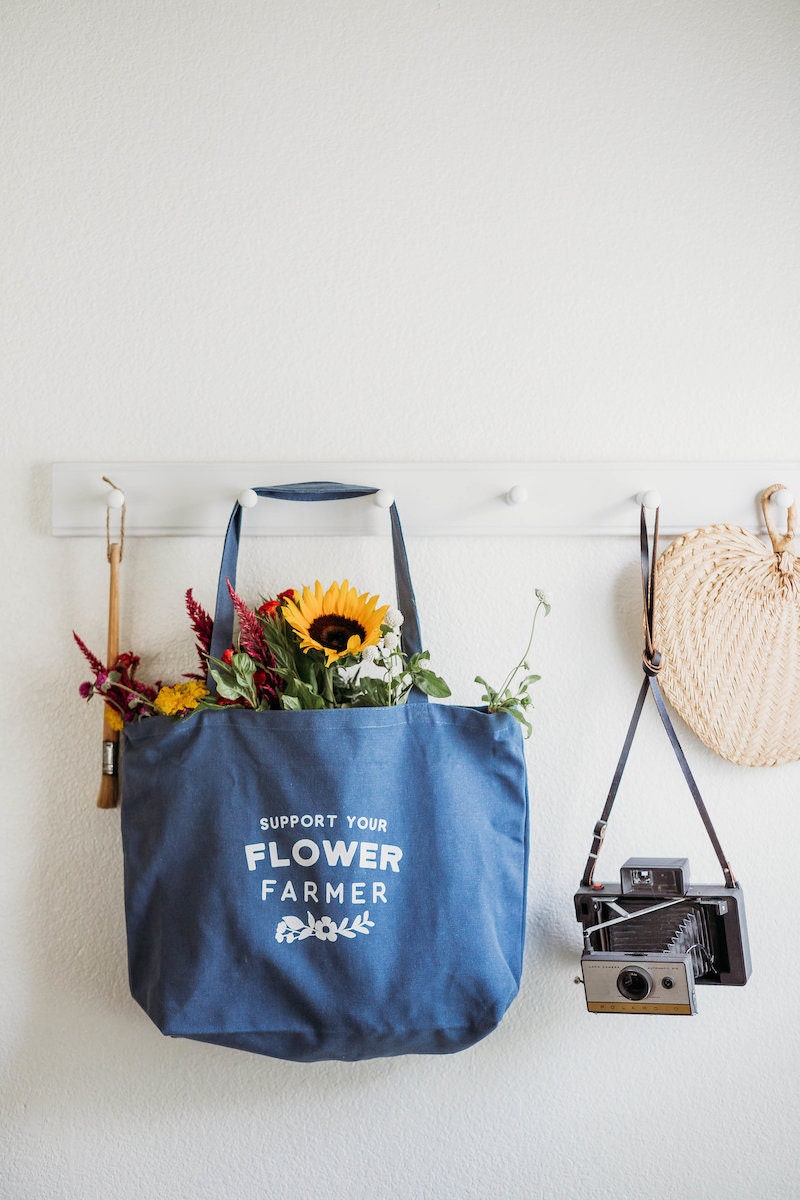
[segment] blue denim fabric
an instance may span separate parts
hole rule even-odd
[[[518,990],[523,956],[528,842],[528,801],[522,737],[511,716],[432,703],[394,708],[258,713],[233,708],[203,712],[177,723],[157,716],[125,729],[122,818],[131,993],[162,1031],[298,1061],[457,1051],[478,1041],[495,1027]]]
[[[429,702],[414,691],[405,706],[294,712],[255,712],[233,707],[203,711],[178,722],[158,716],[125,727],[122,761],[122,824],[129,965],[131,992],[162,1032],[297,1061],[451,1052],[470,1046],[495,1028],[519,988],[524,943],[528,845],[527,779],[520,726],[507,714]],[[236,504],[224,539],[211,654],[229,646],[234,619],[226,580],[235,581],[242,512]],[[407,654],[421,648],[420,628],[399,519],[394,504],[390,513],[399,606],[404,613],[403,642]],[[346,499],[371,494],[375,488],[315,482],[255,489],[260,496],[297,501]]]

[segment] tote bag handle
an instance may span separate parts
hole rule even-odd
[[[242,516],[242,509],[238,502],[234,506],[226,532],[221,562],[210,651],[211,657],[219,658],[232,643],[233,635],[234,610],[227,584],[227,580],[235,589]],[[422,648],[419,620],[402,530],[396,505],[392,503],[390,513],[397,600],[398,606],[404,617],[401,633],[404,652],[409,655],[420,652]],[[308,482],[252,488],[259,497],[301,502],[312,502],[348,499],[376,494],[379,488],[328,482]],[[425,702],[428,698],[412,687],[408,702]],[[208,686],[210,691],[216,691],[214,682],[209,674]]]

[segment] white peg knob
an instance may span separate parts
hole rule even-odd
[[[394,497],[392,493],[385,489],[379,489],[373,496],[373,501],[376,506],[382,509],[389,509],[394,502]]]
[[[109,509],[121,509],[125,503],[125,496],[123,492],[117,488],[113,488],[107,493],[106,500],[106,504]]]
[[[522,485],[513,485],[505,495],[505,500],[508,505],[513,506],[524,504],[528,498],[528,489]]]
[[[238,503],[243,508],[254,508],[258,501],[258,497],[256,492],[253,489],[249,488],[242,491],[238,496]]]
[[[637,493],[636,500],[639,505],[649,509],[658,509],[661,505],[661,495],[659,491],[651,489],[646,491]]]
[[[778,507],[787,510],[793,506],[795,502],[793,493],[787,488],[784,488],[774,493],[771,498]]]

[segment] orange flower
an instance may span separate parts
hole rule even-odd
[[[204,684],[196,680],[167,687],[162,687],[155,699],[154,704],[157,711],[167,716],[176,715],[195,709],[200,701],[208,692]]]
[[[116,732],[120,732],[124,727],[124,722],[122,717],[118,710],[107,703],[105,709],[105,716],[106,722],[110,729]]]

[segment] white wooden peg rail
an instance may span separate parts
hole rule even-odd
[[[764,526],[758,500],[762,489],[780,481],[788,490],[778,496],[778,506],[789,507],[800,485],[800,462],[667,463],[661,462],[374,463],[310,462],[282,463],[169,463],[107,462],[99,463],[57,463],[52,466],[52,532],[59,536],[105,536],[107,510],[126,505],[126,536],[218,536],[223,533],[233,504],[238,500],[246,509],[247,533],[277,536],[357,534],[386,534],[386,509],[396,500],[405,532],[411,536],[625,535],[638,533],[639,503],[651,508],[661,505],[662,533],[671,536],[705,524],[728,523],[759,531]],[[378,487],[378,495],[342,502],[311,504],[257,499],[252,487],[308,481],[332,481]],[[116,491],[103,481],[103,475],[114,481]]]

